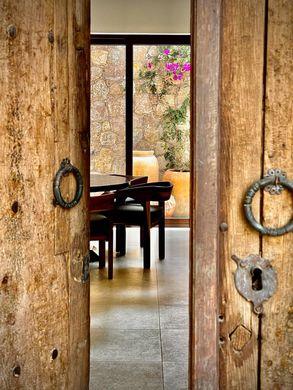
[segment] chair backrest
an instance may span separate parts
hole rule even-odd
[[[148,176],[134,176],[128,175],[114,174],[110,174],[110,176],[114,176],[123,177],[127,178],[129,185],[135,185],[140,184],[147,183],[148,179]]]
[[[170,197],[172,192],[173,186],[172,182],[164,181],[159,182],[153,182],[133,185],[124,189],[118,190],[115,194],[116,201],[120,204],[124,202],[127,197],[131,198],[141,203],[152,201],[167,201]]]
[[[91,213],[94,212],[101,212],[105,211],[112,210],[114,206],[114,193],[106,193],[96,196],[91,196],[89,200],[89,210]]]

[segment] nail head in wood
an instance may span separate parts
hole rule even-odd
[[[220,231],[222,232],[226,232],[228,229],[228,224],[224,222],[220,224]]]

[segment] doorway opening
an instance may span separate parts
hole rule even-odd
[[[168,180],[174,183],[173,197],[167,206],[169,211],[167,221],[169,226],[189,226],[189,200],[190,112],[189,108],[190,94],[190,35],[108,35],[91,35],[91,172],[143,175],[151,176],[149,181]],[[149,154],[153,156],[156,172],[151,174],[148,166],[143,170],[142,164],[150,162]]]
[[[107,384],[114,380],[121,383],[125,380],[129,388],[134,388],[149,376],[158,384],[157,388],[174,388],[175,383],[178,388],[188,388],[188,278],[189,255],[189,215],[170,216],[168,225],[174,226],[166,231],[166,259],[162,262],[157,259],[157,232],[152,228],[152,262],[151,269],[147,271],[143,269],[138,229],[132,228],[128,236],[126,256],[114,258],[114,281],[107,280],[107,270],[99,270],[97,265],[91,263],[91,337],[92,341],[91,370],[91,386],[105,380],[108,370],[112,371]],[[188,49],[190,54],[190,35],[177,36],[120,36],[91,36],[91,172],[97,172],[123,174],[135,174],[134,151],[152,151],[163,167],[159,169],[159,179],[163,179],[166,162],[161,140],[163,129],[161,125],[163,114],[169,107],[156,97],[142,90],[145,79],[141,76],[144,71],[153,70],[152,66],[159,55],[180,55],[178,48]],[[172,108],[182,108],[190,82],[184,85],[185,95],[181,83],[180,69],[179,79],[174,82],[178,107]],[[165,69],[170,68],[170,75],[174,78],[177,65],[171,59],[162,64]],[[184,64],[185,76],[189,76],[188,60],[182,54],[181,69]],[[167,100],[175,99],[171,92]],[[158,111],[151,111],[153,105]],[[187,128],[189,140],[189,122]],[[159,119],[159,109],[162,115]]]

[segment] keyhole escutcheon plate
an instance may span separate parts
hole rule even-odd
[[[263,302],[269,299],[274,293],[277,287],[277,274],[269,260],[262,258],[261,256],[252,254],[242,259],[238,258],[235,254],[231,257],[237,263],[237,269],[234,276],[235,285],[238,292],[247,300],[253,303],[255,314],[261,314],[263,310]]]

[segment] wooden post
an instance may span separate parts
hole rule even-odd
[[[1,69],[0,142],[1,213],[0,236],[1,257],[0,266],[0,341],[1,347],[0,370],[0,389],[88,389],[89,364],[89,281],[82,282],[83,273],[82,267],[88,251],[87,198],[88,179],[89,83],[89,1],[79,0],[59,0],[54,2],[31,0],[8,0],[0,3],[0,47],[1,51],[0,62]],[[80,201],[72,210],[53,205],[53,180],[63,158],[69,158],[72,164],[78,168],[84,180],[84,192]],[[71,176],[62,180],[62,196],[70,201],[75,191],[75,184]]]
[[[219,375],[218,366],[218,262],[219,183],[220,165],[218,152],[219,144],[220,48],[220,33],[221,1],[215,0],[199,0],[192,3],[192,60],[193,64],[192,79],[192,134],[191,150],[193,151],[191,169],[193,179],[191,191],[193,195],[191,202],[192,215],[191,220],[191,271],[190,275],[191,295],[190,305],[191,309],[191,328],[190,339],[191,343],[190,358],[190,388],[196,389],[214,390],[218,388]]]

